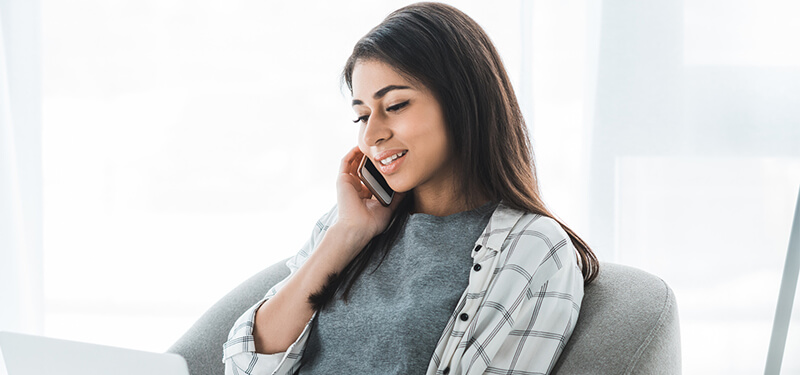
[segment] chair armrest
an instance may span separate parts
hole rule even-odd
[[[285,265],[287,258],[261,271],[245,281],[227,294],[204,313],[186,333],[166,351],[184,356],[188,364],[191,375],[220,375],[224,373],[224,365],[222,361],[222,346],[227,340],[228,333],[237,319],[248,309],[265,296],[270,288],[289,275],[289,270]]]

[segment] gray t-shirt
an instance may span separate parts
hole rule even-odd
[[[467,287],[472,264],[471,251],[497,206],[496,202],[490,202],[478,208],[443,217],[413,213],[386,258],[376,271],[374,266],[379,260],[378,256],[353,285],[347,303],[337,298],[317,315],[308,338],[299,374],[421,374],[425,373],[436,345],[461,295]]]

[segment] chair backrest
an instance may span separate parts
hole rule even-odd
[[[669,287],[661,279],[637,269],[616,264],[602,263],[599,277],[586,288],[578,323],[554,369],[554,374],[629,374],[650,373],[669,374],[680,373],[680,340],[678,318],[674,295]],[[261,298],[270,287],[288,275],[284,260],[255,275],[237,287],[209,309],[168,351],[182,355],[187,361],[192,375],[221,375],[224,371],[221,348],[227,337],[228,331],[238,317]]]
[[[289,269],[285,266],[286,260],[282,260],[258,273],[242,283],[222,298],[206,311],[182,337],[169,348],[168,352],[180,354],[186,359],[191,375],[221,375],[225,372],[222,360],[222,346],[226,341],[230,329],[241,314],[260,300],[270,288],[284,278],[289,275]]]
[[[679,321],[675,297],[671,289],[662,279],[638,269],[611,263],[601,263],[599,276],[586,288],[577,325],[554,369],[553,374],[681,374],[681,355]]]

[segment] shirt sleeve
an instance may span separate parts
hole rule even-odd
[[[507,257],[497,268],[497,273],[486,291],[486,297],[474,313],[475,317],[465,322],[468,326],[460,344],[466,347],[452,364],[450,373],[471,375],[488,374],[546,374],[551,371],[576,325],[583,295],[583,277],[578,265],[574,247],[565,232],[554,221],[547,225],[530,227],[520,233],[505,250]]]
[[[336,206],[320,218],[312,231],[312,235],[296,255],[286,262],[291,274],[270,289],[264,297],[240,316],[231,329],[228,336],[228,340],[223,346],[223,360],[225,364],[225,375],[234,375],[291,374],[297,369],[311,326],[311,322],[316,316],[316,312],[295,342],[284,353],[266,354],[256,353],[253,332],[255,313],[262,304],[273,296],[280,290],[305,262],[316,248],[327,230],[337,217],[337,208]]]

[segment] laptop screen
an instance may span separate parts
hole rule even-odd
[[[50,338],[5,332],[0,332],[0,345],[7,375],[39,375],[46,374],[73,375],[105,375],[109,374],[122,375],[190,375],[185,361],[180,355],[168,353],[154,353]]]

